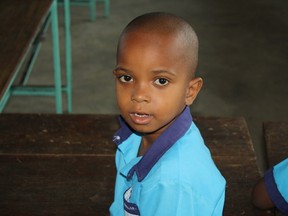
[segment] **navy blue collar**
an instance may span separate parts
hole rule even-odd
[[[192,121],[192,118],[189,107],[186,107],[184,110],[174,121],[155,141],[143,156],[140,161],[131,168],[128,174],[127,179],[131,179],[135,171],[139,182],[143,180],[147,176],[149,172],[152,168],[165,153],[169,149],[173,146],[174,143],[184,135],[191,125]],[[133,132],[123,119],[124,118],[120,117],[120,121],[121,127],[116,133],[113,140],[118,146],[129,137]]]

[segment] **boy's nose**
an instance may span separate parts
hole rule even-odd
[[[138,85],[137,87],[136,85],[132,92],[131,99],[134,102],[139,102],[137,103],[144,102],[150,102],[150,98],[151,99],[149,95],[149,87],[147,86],[142,85]]]

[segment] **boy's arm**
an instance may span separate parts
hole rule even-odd
[[[260,209],[264,210],[271,209],[271,208],[275,207],[271,199],[270,198],[264,182],[264,180],[262,177],[257,183],[254,188],[252,194],[252,202],[254,206]]]
[[[288,185],[287,181],[288,173],[288,159],[286,159],[281,162],[277,164],[265,173],[264,177],[257,183],[252,194],[252,201],[255,206],[262,209],[269,209],[275,206],[281,211],[286,214],[288,214],[288,191],[287,189]]]

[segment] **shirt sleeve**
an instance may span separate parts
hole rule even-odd
[[[202,215],[209,216],[217,216],[222,215],[223,207],[224,203],[225,191],[219,194],[217,200],[211,200],[208,196],[203,197],[203,194],[198,193],[192,190],[191,186],[183,184],[171,183],[163,182],[165,183],[157,183],[147,191],[141,194],[141,200],[139,208],[142,216],[154,215],[177,216],[181,216],[185,215],[194,216]]]
[[[267,189],[269,195],[271,199],[277,208],[282,212],[286,214],[288,214],[288,159],[284,160],[280,163],[276,165],[271,169],[266,172],[264,178],[265,185]]]

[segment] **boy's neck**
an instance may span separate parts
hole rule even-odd
[[[154,142],[157,139],[150,136],[152,135],[145,135],[143,136],[142,137],[140,145],[138,152],[138,156],[143,156],[149,148]]]

